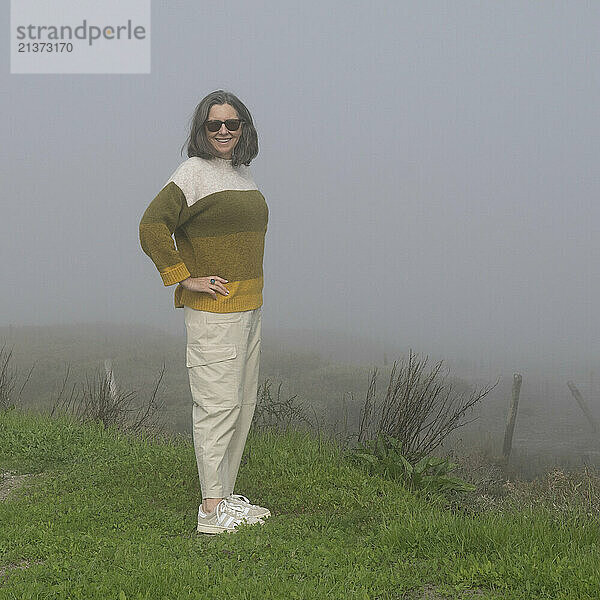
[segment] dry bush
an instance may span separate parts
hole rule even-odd
[[[480,400],[496,386],[499,380],[494,385],[473,392],[467,397],[463,394],[453,394],[452,385],[445,382],[448,372],[441,379],[437,378],[443,362],[442,360],[428,373],[423,372],[428,359],[419,360],[411,349],[408,361],[400,360],[400,367],[397,374],[397,361],[394,362],[386,395],[382,398],[376,398],[376,383],[377,367],[373,371],[361,414],[358,442],[363,443],[379,439],[392,438],[402,443],[402,455],[411,463],[428,455],[439,446],[452,431],[476,419],[467,420],[466,416]]]
[[[18,399],[14,395],[14,390],[17,384],[18,370],[10,367],[13,350],[6,351],[6,341],[0,350],[0,410],[7,410],[16,407],[20,400],[21,394],[31,375],[34,366],[33,364],[19,392]]]
[[[69,373],[69,365],[64,379],[61,390],[50,411],[51,417],[56,413],[69,414],[80,422],[91,421],[103,423],[104,427],[114,426],[123,431],[135,433],[143,431],[154,433],[161,433],[165,425],[160,423],[161,412],[164,407],[164,400],[157,400],[157,392],[166,368],[164,362],[152,394],[140,403],[136,401],[136,392],[130,392],[122,393],[111,390],[110,382],[105,372],[98,372],[90,382],[88,377],[80,392],[76,392],[76,384],[72,387],[70,395],[63,397]]]
[[[282,383],[278,384],[277,397],[273,398],[271,394],[271,383],[269,379],[265,380],[258,390],[257,403],[254,415],[252,426],[258,429],[271,428],[286,431],[292,426],[297,427],[304,426],[310,429],[314,429],[316,425],[316,418],[313,422],[307,413],[307,407],[300,401],[298,401],[296,395],[284,400],[281,399],[281,389]]]

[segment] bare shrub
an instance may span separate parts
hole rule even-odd
[[[91,421],[103,423],[104,427],[114,426],[123,431],[134,433],[145,431],[156,433],[161,433],[165,425],[160,423],[161,412],[164,407],[164,400],[157,400],[158,389],[166,368],[164,362],[152,394],[141,402],[136,402],[136,392],[131,391],[123,393],[111,389],[111,384],[105,372],[101,371],[97,372],[91,381],[86,376],[86,382],[80,392],[76,392],[76,384],[72,388],[68,397],[63,397],[69,375],[69,365],[64,379],[61,390],[50,411],[51,417],[56,413],[69,414],[80,422]]]
[[[281,389],[282,383],[278,384],[277,397],[273,398],[271,394],[271,381],[266,378],[261,387],[259,386],[257,401],[253,422],[253,427],[258,428],[272,428],[280,430],[287,430],[292,426],[299,426],[306,425],[310,430],[314,428],[316,423],[309,418],[307,414],[307,408],[302,402],[297,400],[297,394],[285,400],[281,400]]]
[[[14,398],[14,390],[17,384],[18,370],[10,367],[13,350],[6,351],[6,341],[0,350],[0,410],[7,410],[16,407],[20,400],[21,394],[31,375],[34,366],[33,364],[19,392],[18,398]]]
[[[407,363],[402,358],[397,376],[397,361],[394,362],[386,395],[381,399],[376,398],[376,383],[377,367],[373,370],[369,386],[361,413],[358,441],[362,443],[379,439],[392,438],[402,443],[402,454],[410,462],[418,460],[435,450],[452,431],[476,419],[466,420],[466,416],[480,400],[496,386],[499,380],[491,387],[484,388],[478,392],[473,391],[468,398],[461,394],[452,394],[452,386],[445,383],[448,372],[441,379],[437,378],[443,362],[442,360],[428,373],[423,373],[428,357],[423,360],[417,359],[411,349]]]

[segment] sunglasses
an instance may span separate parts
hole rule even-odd
[[[211,132],[216,132],[220,130],[222,124],[224,123],[226,127],[229,131],[236,131],[239,129],[240,125],[244,121],[240,119],[228,119],[224,121],[218,120],[209,120],[205,122],[207,129]]]

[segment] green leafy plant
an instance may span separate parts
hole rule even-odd
[[[353,460],[367,468],[369,472],[402,481],[411,490],[421,489],[441,493],[449,491],[475,491],[475,486],[455,476],[448,474],[458,465],[445,458],[429,456],[420,458],[412,463],[402,454],[402,441],[385,434],[379,434],[375,439],[360,443],[357,447],[350,451],[350,455]]]

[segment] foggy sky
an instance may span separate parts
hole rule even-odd
[[[446,355],[456,354],[524,364],[584,361],[597,365],[600,352],[599,302],[600,4],[591,2],[320,2],[190,1],[152,3],[152,73],[148,75],[11,75],[7,44],[2,68],[2,210],[0,325],[47,324],[99,321],[148,323],[184,336],[183,310],[173,308],[174,286],[165,287],[153,263],[139,247],[138,225],[144,210],[186,155],[180,152],[194,108],[204,95],[219,88],[234,92],[250,108],[259,136],[260,152],[249,168],[270,209],[264,264],[263,326],[350,332]],[[9,8],[5,2],[2,27],[8,34]]]

